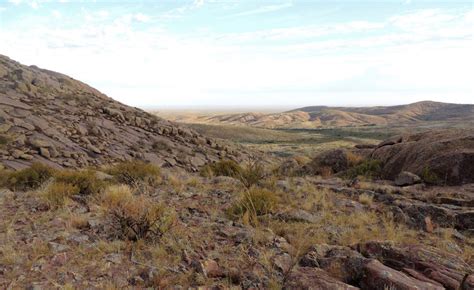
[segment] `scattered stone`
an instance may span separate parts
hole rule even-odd
[[[415,174],[411,173],[412,172],[402,171],[395,180],[395,185],[400,186],[404,186],[413,185],[421,182],[421,178]]]

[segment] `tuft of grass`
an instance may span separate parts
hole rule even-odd
[[[102,191],[105,187],[105,182],[101,180],[97,177],[96,172],[91,170],[77,171],[68,170],[66,171],[60,171],[56,172],[55,176],[55,180],[60,183],[68,184],[77,188],[78,189],[76,194],[85,195],[91,195],[96,194]]]
[[[362,162],[358,165],[350,169],[346,172],[345,176],[349,178],[354,178],[358,176],[363,176],[367,178],[380,178],[382,175],[382,166],[381,161],[373,159],[367,159]]]
[[[256,160],[249,159],[244,168],[240,171],[240,175],[238,177],[239,179],[247,189],[255,185],[261,181],[265,176],[265,170],[263,165],[260,161],[255,159]]]
[[[373,196],[363,193],[359,195],[358,200],[361,204],[367,205],[371,205],[373,202]]]
[[[355,153],[349,151],[347,152],[346,153],[346,157],[349,168],[356,166],[360,164],[364,161],[364,158],[361,156]]]
[[[116,230],[116,237],[125,240],[127,239],[135,241],[143,239],[160,239],[171,227],[174,223],[176,218],[174,213],[166,208],[163,204],[157,203],[149,198],[142,196],[134,196],[129,186],[125,185],[113,185],[105,190],[102,200],[102,204],[107,214],[111,219],[112,223]]]
[[[35,189],[39,187],[46,181],[52,177],[54,173],[53,169],[47,166],[40,163],[32,163],[31,167],[18,171],[10,173],[7,179],[6,184],[10,189],[15,190],[28,190]]]
[[[205,177],[222,176],[227,176],[237,178],[240,176],[243,169],[238,163],[232,160],[220,160],[220,161],[213,163],[208,164],[202,167],[200,172],[201,176]]]
[[[159,180],[160,172],[159,168],[151,164],[136,160],[134,161],[129,161],[120,163],[109,169],[108,173],[112,175],[116,178],[118,182],[126,184],[131,186],[150,185],[155,185]]]
[[[55,182],[50,184],[42,194],[42,196],[48,204],[50,208],[58,208],[64,206],[67,199],[71,196],[78,194],[80,190],[77,186],[68,183],[60,182]]]
[[[266,215],[274,211],[277,205],[278,199],[274,192],[262,188],[252,187],[242,193],[240,197],[232,206],[229,210],[231,216],[243,219],[244,223],[249,223],[253,224],[257,223],[258,216]]]

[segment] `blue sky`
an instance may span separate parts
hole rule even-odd
[[[166,108],[175,107],[254,107],[265,108],[313,105],[387,105],[413,102],[427,99],[447,102],[474,103],[474,37],[474,10],[472,1],[267,1],[80,1],[2,0],[0,4],[0,53],[26,64],[33,64],[70,75],[97,88],[115,99],[134,106]]]

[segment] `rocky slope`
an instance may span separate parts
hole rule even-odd
[[[405,105],[382,107],[334,107],[318,106],[306,107],[280,113],[273,113],[269,114],[259,113],[219,114],[190,115],[188,118],[181,116],[179,122],[192,123],[221,124],[243,125],[266,128],[309,128],[332,127],[386,125],[410,125],[426,122],[461,122],[463,121],[474,122],[474,105],[453,104],[427,101]]]
[[[474,183],[474,130],[460,130],[452,129],[450,130],[438,130],[415,134],[408,134],[401,136],[397,136],[384,141],[377,146],[371,154],[371,158],[377,159],[381,161],[383,165],[383,173],[385,178],[394,179],[403,171],[407,171],[423,177],[432,183],[439,184],[457,184]]]
[[[221,155],[236,159],[240,153],[230,147],[200,135],[194,131],[167,121],[135,108],[128,107],[110,98],[85,84],[64,75],[32,66],[26,66],[0,55],[0,161],[5,167],[17,169],[25,167],[34,162],[41,162],[56,167],[85,167],[134,158],[144,159],[160,166],[178,166],[193,170],[209,161],[218,159]]]

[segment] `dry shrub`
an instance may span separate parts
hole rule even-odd
[[[79,194],[80,189],[76,186],[68,183],[60,182],[54,182],[49,185],[43,193],[42,196],[51,208],[55,208],[62,207],[65,203],[68,198],[74,195]]]
[[[347,154],[346,155],[347,161],[349,168],[356,166],[362,163],[364,159],[365,158],[355,153],[349,151],[345,153]]]
[[[66,171],[60,171],[55,174],[55,180],[60,183],[64,183],[69,184],[78,188],[77,194],[84,195],[89,195],[96,194],[102,191],[105,187],[105,182],[98,178],[95,171],[90,170],[78,171],[68,170]]]
[[[373,197],[372,195],[368,195],[368,194],[363,193],[359,195],[358,199],[361,204],[367,205],[371,205],[373,202]]]
[[[379,160],[371,159],[367,159],[358,165],[348,170],[344,175],[348,178],[354,178],[358,176],[362,176],[368,178],[380,178],[382,175],[382,164]]]
[[[159,180],[160,172],[159,168],[151,164],[136,160],[134,161],[129,161],[120,163],[109,169],[108,173],[114,176],[117,180],[119,182],[127,184],[131,186],[150,185],[155,185]]]
[[[104,193],[102,200],[102,204],[105,209],[107,214],[111,219],[115,232],[116,237],[121,239],[138,240],[151,238],[156,239],[160,239],[171,227],[175,220],[175,214],[163,205],[141,195],[137,196],[132,194],[130,187],[126,185],[115,185],[109,187]]]
[[[241,169],[238,177],[240,181],[244,184],[245,187],[249,188],[255,185],[262,180],[265,176],[265,172],[264,167],[260,160],[254,159],[249,159],[244,168]]]
[[[333,175],[333,171],[332,171],[331,167],[325,166],[321,166],[319,169],[319,175],[324,178],[328,178],[332,176]]]
[[[200,172],[201,176],[205,177],[222,176],[227,176],[237,178],[241,175],[242,167],[236,162],[232,160],[220,160],[220,161],[213,163],[208,164],[202,167]]]
[[[42,184],[53,176],[54,170],[48,166],[38,163],[32,163],[31,167],[18,171],[10,173],[7,179],[6,184],[10,189],[15,190],[26,190],[35,189],[41,186]]]
[[[231,216],[239,218],[243,218],[244,222],[247,222],[255,224],[257,221],[257,217],[273,212],[277,204],[278,200],[277,196],[271,191],[262,188],[252,187],[242,193],[238,201],[235,202],[229,210]]]

